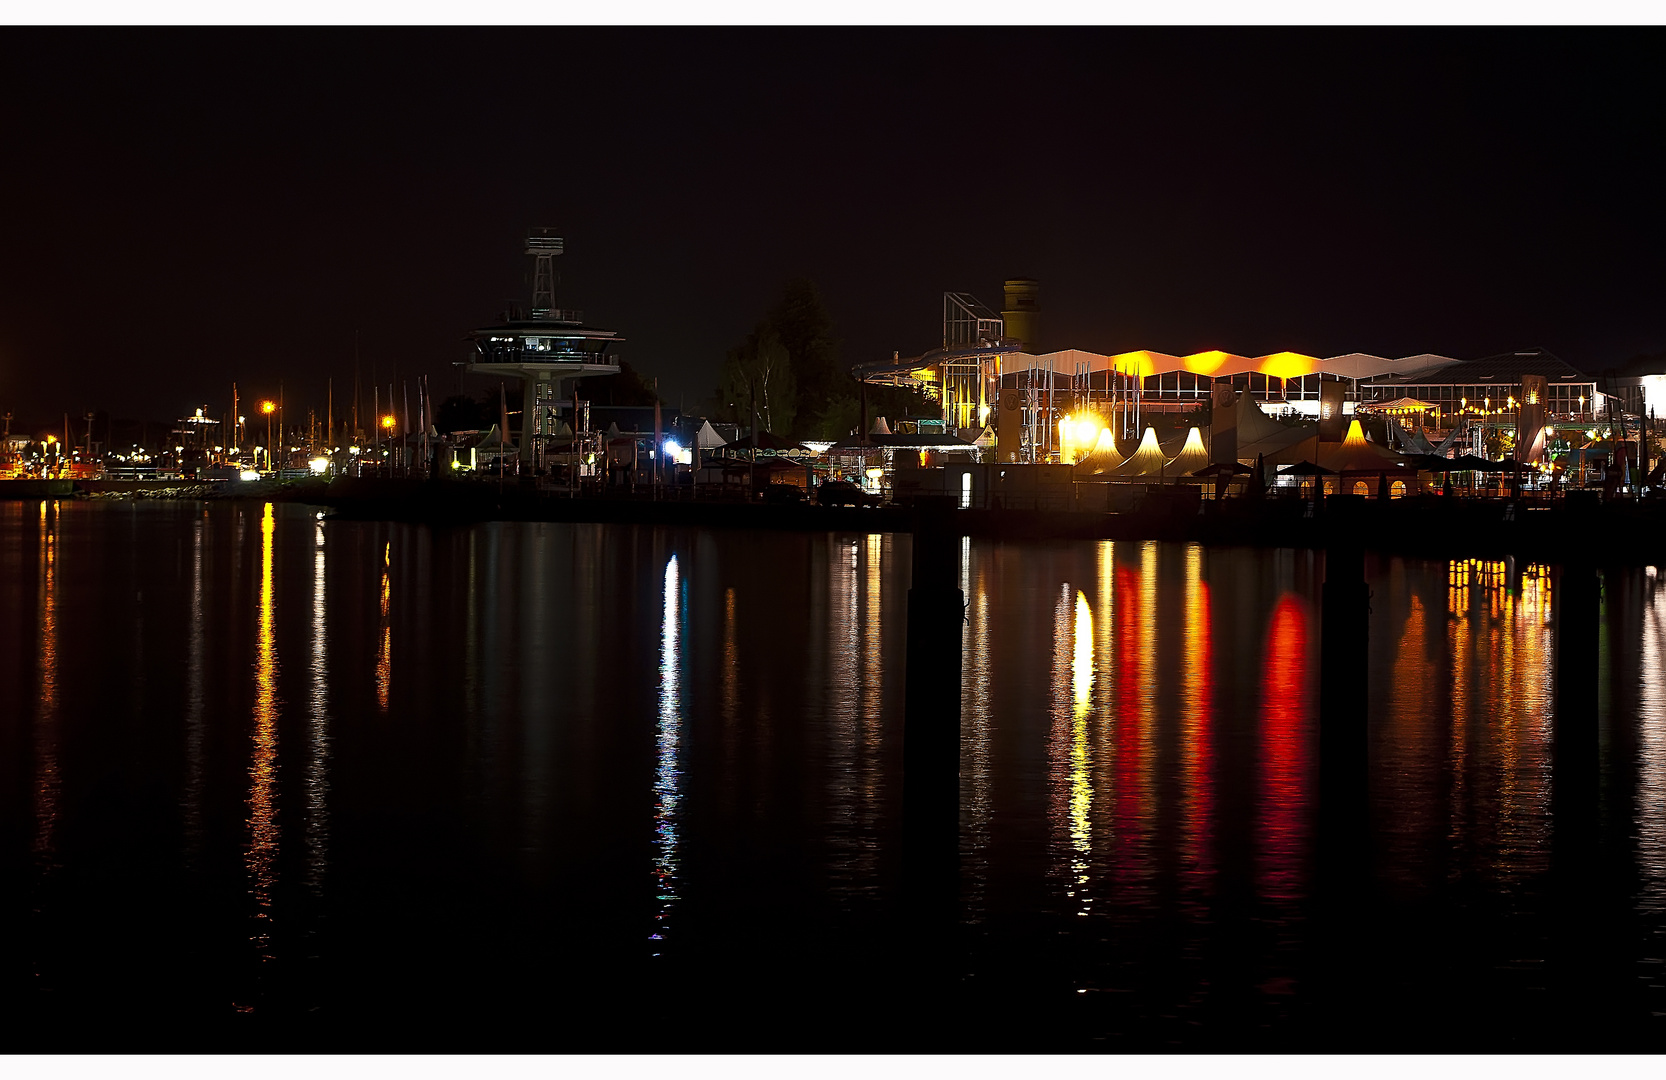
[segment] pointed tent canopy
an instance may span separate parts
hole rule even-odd
[[[986,425],[972,444],[980,449],[994,448],[998,442],[992,425]]]
[[[890,435],[892,432],[884,416],[880,416],[876,418],[867,434],[872,435]]]
[[[1113,473],[1123,459],[1115,444],[1114,438],[1109,427],[1101,430],[1094,447],[1087,456],[1075,465],[1072,476],[1076,478],[1099,476],[1107,476]]]
[[[1239,397],[1239,414],[1237,420],[1237,455],[1240,460],[1247,460],[1258,455],[1274,456],[1317,434],[1317,421],[1303,422],[1295,426],[1287,426],[1268,416],[1261,408],[1259,403],[1245,393]]]
[[[1319,464],[1337,473],[1375,472],[1384,470],[1407,471],[1411,467],[1403,457],[1365,439],[1359,420],[1355,419],[1350,421],[1344,441],[1333,449],[1321,447]]]
[[[1433,453],[1434,448],[1421,430],[1401,427],[1396,434],[1402,445],[1402,449],[1411,453],[1427,455]]]
[[[1147,427],[1139,446],[1127,459],[1111,471],[1111,475],[1122,477],[1151,476],[1160,476],[1164,470],[1165,462],[1154,428]]]
[[[708,420],[705,420],[697,433],[695,441],[697,448],[704,450],[720,447],[726,444],[725,440],[717,433]]]
[[[516,449],[514,444],[503,436],[498,426],[494,423],[477,443],[473,444],[473,449],[478,452],[514,453]]]
[[[1184,445],[1178,454],[1165,465],[1165,472],[1172,475],[1185,476],[1193,473],[1209,464],[1209,453],[1203,443],[1200,429],[1194,425],[1188,433]]]

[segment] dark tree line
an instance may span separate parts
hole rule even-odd
[[[741,343],[727,352],[721,383],[705,406],[712,419],[748,426],[755,403],[761,428],[789,438],[836,440],[852,433],[860,426],[862,387],[840,360],[832,320],[814,283],[802,277],[788,281],[780,298]],[[869,386],[866,391],[869,419],[882,414],[895,418],[926,408],[921,394],[896,388]]]

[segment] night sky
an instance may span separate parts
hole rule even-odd
[[[1041,280],[1044,347],[1121,350],[1481,355],[1540,345],[1589,370],[1666,348],[1661,30],[1143,29],[12,29],[0,44],[6,209],[0,228],[0,409],[39,426],[97,409],[140,420],[227,409],[233,379],[247,398],[284,391],[289,408],[324,407],[326,377],[350,387],[357,330],[362,379],[430,374],[437,397],[457,390],[464,335],[530,292],[525,229],[549,224],[567,238],[559,301],[627,337],[624,358],[690,410],[716,385],[721,362],[796,275],[814,279],[830,308],[845,364],[922,351],[939,343],[942,291],[968,291],[999,310],[1004,277]]]

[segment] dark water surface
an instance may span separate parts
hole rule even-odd
[[[0,720],[3,965],[11,1050],[805,1050],[1647,1050],[1666,1047],[1666,607],[1652,569],[1608,573],[1599,625],[1597,792],[1553,846],[1556,572],[1529,565],[1369,560],[1370,824],[1357,839],[1367,883],[1320,912],[1315,898],[1321,554],[1172,544],[959,542],[965,596],[959,914],[946,936],[902,918],[902,723],[910,537],[507,523],[455,529],[321,520],[297,504],[0,503]]]

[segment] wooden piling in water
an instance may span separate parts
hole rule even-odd
[[[904,890],[921,943],[931,947],[945,945],[952,930],[958,898],[960,711],[964,598],[957,579],[957,537],[949,527],[952,501],[933,499],[916,506],[912,539],[911,586],[908,592],[903,751]]]

